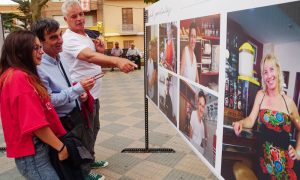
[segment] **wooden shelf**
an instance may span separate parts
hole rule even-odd
[[[211,40],[220,40],[220,37],[212,36],[200,36],[202,37],[198,36],[197,35],[196,42],[206,41]],[[180,41],[188,41],[188,36],[184,35],[183,37],[181,34]]]
[[[226,107],[224,107],[224,115],[225,119],[226,119],[233,122],[228,123],[230,124],[235,121],[238,120],[244,119],[246,117],[244,117],[242,112],[238,110],[236,110]]]
[[[220,37],[216,36],[204,36],[201,38],[208,40],[220,40]]]

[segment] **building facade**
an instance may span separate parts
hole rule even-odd
[[[107,44],[107,48],[112,48],[115,41],[119,42],[121,48],[129,48],[131,43],[134,43],[136,47],[142,52],[144,48],[144,38],[143,13],[143,9],[146,5],[143,0],[104,0],[103,14],[104,30],[105,39]]]
[[[142,53],[144,49],[144,43],[143,38],[144,34],[143,29],[144,29],[143,20],[143,8],[147,6],[143,0],[80,0],[84,7],[86,4],[89,10],[85,12],[86,20],[85,24],[87,29],[97,30],[101,32],[104,37],[105,43],[107,49],[111,49],[116,41],[118,41],[120,45],[120,48],[129,48],[131,43],[135,43],[136,48],[138,48]],[[44,17],[53,18],[60,23],[62,29],[66,29],[67,25],[64,20],[61,11],[61,6],[64,0],[50,0],[46,5],[42,11],[42,16]],[[11,12],[18,13],[17,5],[5,6],[0,5],[1,12]]]
[[[144,49],[144,43],[143,38],[144,34],[143,29],[144,29],[143,20],[143,8],[147,6],[143,0],[90,0],[90,5],[88,6],[90,10],[85,12],[86,20],[86,28],[100,31],[104,37],[107,49],[111,49],[116,41],[118,41],[120,45],[120,48],[129,48],[131,43],[135,43],[136,46],[142,53]],[[64,0],[49,0],[49,1],[43,11],[43,17],[50,17],[56,19],[61,25],[63,29],[67,27],[67,25],[64,21],[60,8]]]

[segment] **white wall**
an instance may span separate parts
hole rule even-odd
[[[274,51],[274,53],[278,59],[281,65],[282,69],[282,71],[290,71],[289,78],[287,93],[292,99],[294,95],[294,90],[296,77],[296,73],[300,71],[300,41],[295,41],[297,42],[292,42],[280,44],[265,44],[264,47],[264,55],[270,52]]]

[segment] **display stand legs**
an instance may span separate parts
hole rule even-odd
[[[149,148],[149,142],[148,131],[149,133],[148,126],[148,100],[145,96],[145,148],[126,148],[121,151],[123,153],[174,153],[176,152],[172,149],[168,148]]]

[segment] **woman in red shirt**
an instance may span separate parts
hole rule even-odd
[[[4,136],[7,148],[7,157],[14,158],[17,167],[21,174],[27,179],[60,179],[50,163],[48,152],[48,145],[57,150],[60,161],[68,158],[68,152],[66,147],[58,138],[66,133],[51,103],[46,89],[38,77],[36,66],[41,63],[41,57],[43,53],[42,47],[38,38],[30,31],[21,30],[9,34],[3,45],[0,63],[0,110]]]

